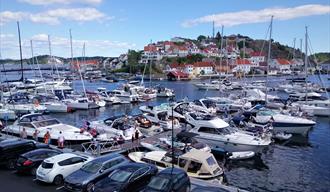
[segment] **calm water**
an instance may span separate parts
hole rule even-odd
[[[254,160],[231,162],[227,163],[225,168],[226,174],[229,184],[252,191],[318,191],[322,192],[326,191],[330,191],[330,118],[316,118],[317,125],[312,129],[307,137],[294,137],[289,141],[282,143],[277,143],[270,146],[267,151],[263,153],[261,157]],[[138,107],[141,105],[156,105],[167,101],[167,99],[159,99],[136,105],[130,105],[132,104],[111,106],[97,110],[77,111],[71,114],[57,114],[51,115],[66,123],[81,126],[87,118],[89,121],[103,119],[114,115],[127,114],[135,114],[139,113]],[[193,86],[194,81],[188,82],[173,82],[162,81],[158,82],[152,82],[153,85],[160,84],[175,90],[177,99],[181,99],[187,96],[190,100],[208,96],[215,96],[219,95],[219,91],[200,91]],[[120,83],[109,84],[98,82],[86,82],[86,86],[88,90],[94,90],[98,87],[105,87],[111,90],[120,85]],[[82,88],[80,81],[74,83],[74,88],[78,90]],[[327,87],[330,84],[326,77],[322,77]],[[313,77],[309,80],[317,81],[317,78]],[[280,81],[279,77],[276,81]]]

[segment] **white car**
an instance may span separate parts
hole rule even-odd
[[[72,153],[64,153],[45,159],[42,163],[38,168],[36,174],[36,179],[47,183],[55,183],[53,184],[58,185],[62,184],[64,178],[72,173],[77,170],[81,168],[84,164],[93,159],[92,157],[84,156],[77,155]]]

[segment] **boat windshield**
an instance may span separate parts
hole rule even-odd
[[[233,128],[229,127],[221,128],[214,128],[204,127],[200,127],[198,131],[199,132],[212,134],[223,135],[231,134],[236,132],[237,130]]]
[[[123,170],[119,170],[115,172],[110,176],[110,178],[111,180],[122,183],[128,180],[132,174],[132,172],[127,171]]]
[[[208,114],[194,113],[189,113],[192,118],[196,120],[206,120],[206,121],[210,120],[215,119],[215,116]]]
[[[36,128],[49,126],[59,124],[61,123],[56,119],[47,119],[47,120],[32,122],[32,123]]]
[[[81,168],[81,170],[86,172],[89,173],[95,173],[99,171],[102,166],[102,164],[93,162],[90,162],[86,164]]]
[[[274,111],[268,110],[262,110],[258,112],[258,115],[263,116],[272,116],[276,114]]]
[[[170,184],[170,180],[168,178],[156,176],[157,177],[153,177],[151,181],[148,185],[148,189],[149,188],[156,190],[162,191],[168,188],[167,186]]]

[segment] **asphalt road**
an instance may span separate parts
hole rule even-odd
[[[33,192],[60,191],[64,191],[63,189],[59,189],[57,190],[58,187],[51,184],[43,183],[36,181],[33,176],[29,175],[24,175],[18,174],[13,170],[7,170],[3,168],[0,168],[0,191],[3,192]]]

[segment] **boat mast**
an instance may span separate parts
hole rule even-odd
[[[70,36],[70,41],[71,55],[71,71],[73,68],[73,51],[72,42],[72,38],[71,29],[69,30]]]
[[[31,50],[32,61],[33,65],[35,64],[34,61],[34,57],[33,46],[33,42],[34,41],[30,40],[30,44]],[[42,82],[45,83],[43,77],[40,67],[38,61],[35,63],[37,63],[37,67],[41,78]],[[46,89],[46,85],[44,85],[45,91],[45,93],[47,93]]]
[[[223,49],[223,35],[224,27],[222,24],[221,31],[221,35],[220,50],[220,57],[219,62],[220,60],[219,71],[219,90],[220,92],[220,87],[221,83],[220,85],[221,77],[221,71],[222,61],[222,57],[224,56],[223,52],[224,54]]]
[[[51,61],[55,62],[52,64],[51,62],[52,69],[53,67],[54,64],[55,66],[55,67],[58,78],[60,78],[60,77],[57,65],[52,55],[51,45],[50,36],[49,34],[48,37],[48,43],[49,47],[50,61]]]
[[[307,102],[307,79],[308,73],[307,69],[308,61],[308,29],[306,25],[305,28],[305,58],[304,62],[305,66],[305,88],[306,86],[305,91],[305,102]]]
[[[21,72],[21,77],[20,81],[22,81],[23,83],[24,77],[24,71],[23,67],[22,52],[21,43],[21,39],[20,28],[19,23],[17,20],[17,25],[19,40],[20,55]]]
[[[273,17],[275,16],[271,16],[270,29],[269,27],[270,33],[269,38],[268,51],[267,62],[267,66],[266,71],[267,69],[266,79],[266,83],[265,98],[265,104],[267,104],[267,100],[268,90],[267,86],[268,84],[268,79],[269,65],[271,57],[271,49],[272,37],[272,33]]]
[[[82,84],[84,93],[84,96],[87,97],[87,96],[86,90],[84,82],[80,68],[80,66],[79,62],[77,62],[78,65],[78,69]],[[83,53],[82,54],[83,58],[83,62],[84,62],[85,56],[85,42],[83,45]]]

